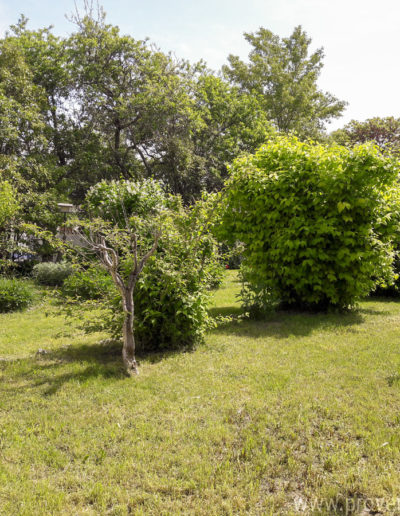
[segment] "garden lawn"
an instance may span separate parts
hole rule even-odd
[[[278,313],[261,322],[239,320],[225,324],[208,334],[205,343],[192,352],[140,357],[140,377],[127,379],[122,372],[118,348],[100,343],[102,335],[83,336],[75,327],[68,327],[47,300],[24,313],[0,314],[0,515],[202,515],[357,514],[372,514],[380,508],[382,514],[400,514],[400,445],[400,302],[373,299],[363,302],[358,312],[343,314]],[[236,298],[239,287],[234,272],[228,270],[223,287],[215,293],[211,312],[224,315],[241,313]],[[40,347],[48,353],[35,354]]]

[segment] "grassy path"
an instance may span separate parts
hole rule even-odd
[[[343,315],[277,314],[262,322],[242,321],[229,323],[208,334],[205,344],[192,352],[142,358],[140,362],[141,374],[137,379],[127,379],[121,374],[118,350],[98,344],[101,336],[84,336],[43,305],[23,314],[0,315],[0,357],[8,359],[0,362],[0,514],[11,515],[176,515],[180,514],[197,515],[362,514],[373,514],[380,507],[381,514],[400,514],[396,499],[400,492],[400,303],[377,300],[363,302],[359,312]],[[218,314],[239,313],[235,275],[229,270],[224,286],[217,292],[211,310]],[[47,354],[35,355],[39,348],[48,350]]]

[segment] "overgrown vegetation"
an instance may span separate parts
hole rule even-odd
[[[72,220],[72,226],[81,225],[80,237],[83,246],[78,254],[85,254],[88,261],[98,258],[113,280],[112,288],[100,274],[98,284],[90,280],[90,276],[96,269],[91,265],[88,270],[75,273],[63,289],[62,293],[75,295],[76,287],[87,297],[95,299],[96,315],[88,321],[86,314],[93,306],[92,302],[81,303],[82,295],[76,300],[70,300],[69,306],[71,315],[84,317],[86,331],[105,331],[115,338],[124,337],[123,351],[126,347],[126,335],[132,340],[132,362],[136,349],[145,350],[175,349],[193,346],[203,339],[204,332],[210,323],[206,308],[210,287],[217,284],[223,268],[218,260],[218,246],[209,229],[213,222],[211,217],[214,201],[212,197],[198,202],[189,209],[183,206],[180,197],[167,195],[157,181],[147,180],[143,182],[125,181],[103,182],[90,189],[85,202],[86,213],[93,217],[89,220]]]
[[[79,300],[79,301],[104,299],[111,292],[115,292],[115,288],[111,277],[105,269],[97,265],[91,264],[86,268],[82,267],[74,271],[63,283],[61,291],[62,295],[66,298],[71,298]]]

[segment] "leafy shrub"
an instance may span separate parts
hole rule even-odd
[[[125,215],[145,218],[159,210],[168,204],[169,199],[158,182],[150,179],[139,181],[102,181],[91,188],[88,192],[85,201],[85,207],[91,215],[100,216],[102,219],[111,221],[115,223],[125,225]]]
[[[33,301],[34,297],[33,289],[25,281],[17,279],[0,278],[0,313],[26,309]]]
[[[137,225],[141,225],[158,210],[163,212],[162,229],[157,251],[149,260],[139,277],[134,294],[135,310],[134,327],[137,350],[174,349],[193,346],[202,339],[205,330],[211,323],[207,310],[207,304],[211,288],[221,280],[223,270],[218,259],[218,245],[209,230],[210,221],[211,201],[204,199],[188,209],[183,207],[179,197],[167,196],[159,187],[146,182],[141,196],[139,186],[129,181],[108,183],[100,183],[101,196],[96,186],[90,191],[86,201],[87,210],[105,220],[120,221],[122,228],[126,222],[126,216]],[[89,331],[104,331],[115,337],[120,337],[124,315],[121,306],[121,297],[116,288],[102,288],[104,277],[95,273],[98,267],[92,266],[87,272],[72,275],[65,283],[62,292],[65,296],[79,296],[93,299],[92,293],[101,293],[96,302],[76,303],[69,310],[72,316],[80,316],[84,321],[84,330]],[[132,270],[132,255],[121,250],[122,273]],[[119,196],[124,199],[126,214],[122,213],[117,201]],[[127,190],[131,191],[136,201],[130,200]],[[106,201],[110,198],[111,210]],[[158,199],[155,205],[154,198]]]
[[[0,181],[0,227],[2,228],[7,225],[7,223],[17,212],[19,207],[14,189],[12,187],[9,182],[5,181]]]
[[[247,305],[257,306],[260,311],[277,304],[314,309],[325,309],[330,306],[342,308],[353,306],[361,296],[366,295],[376,285],[391,281],[393,253],[392,239],[398,229],[399,195],[394,185],[399,171],[398,165],[392,157],[385,157],[372,145],[358,146],[351,150],[338,146],[327,147],[310,143],[301,143],[295,138],[280,137],[259,149],[255,155],[242,157],[234,163],[223,197],[222,233],[228,238],[244,242],[244,284],[243,295]]]
[[[164,257],[152,258],[140,277],[134,294],[135,310],[135,331],[136,347],[138,351],[152,351],[190,347],[202,340],[204,331],[211,322],[208,315],[207,306],[209,295],[207,285],[192,262],[183,263],[177,255],[169,257],[178,259],[174,264]],[[121,335],[121,331],[123,315],[121,311],[121,300],[119,294],[115,294],[109,298],[107,315],[101,315],[102,329],[108,331],[115,337]]]
[[[396,239],[397,244],[395,246],[396,254],[393,263],[393,267],[394,277],[392,281],[377,285],[370,294],[373,296],[377,296],[391,298],[400,298],[400,259],[399,252],[400,254],[399,243],[399,239]]]
[[[62,294],[67,297],[76,298],[80,298],[86,300],[94,300],[103,298],[115,290],[113,282],[110,276],[106,270],[98,266],[91,265],[87,269],[77,270],[65,279],[62,288]]]
[[[73,270],[72,265],[68,263],[62,263],[44,262],[38,264],[34,266],[32,274],[36,281],[40,284],[50,286],[61,286],[66,278],[72,274]]]

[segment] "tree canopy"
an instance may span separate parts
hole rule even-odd
[[[57,37],[50,26],[32,30],[23,15],[0,41],[0,176],[11,184],[19,200],[21,220],[54,232],[63,219],[56,209],[59,202],[82,203],[91,187],[102,181],[158,180],[169,193],[180,195],[187,206],[206,193],[221,190],[228,175],[228,165],[243,153],[251,153],[279,132],[297,131],[301,136],[321,136],[325,122],[342,113],[344,103],[319,90],[316,83],[322,64],[323,53],[321,49],[309,55],[310,40],[299,26],[289,38],[282,39],[263,28],[245,36],[253,47],[248,65],[231,55],[223,73],[218,74],[209,69],[204,62],[190,63],[160,50],[148,41],[121,34],[119,28],[109,23],[101,7],[95,15],[87,4],[85,12],[71,16],[72,30],[69,36]]]
[[[281,38],[270,31],[262,27],[256,33],[244,33],[245,38],[252,48],[249,55],[249,62],[245,63],[237,56],[232,55],[228,57],[229,64],[223,67],[224,74],[233,84],[238,86],[242,91],[257,96],[267,116],[278,130],[285,133],[293,131],[302,137],[318,137],[324,129],[326,122],[341,116],[346,104],[329,93],[320,91],[317,83],[323,64],[324,53],[322,48],[310,53],[311,40],[301,26],[297,26],[288,38]]]
[[[400,156],[400,119],[392,117],[373,117],[362,122],[353,120],[347,124],[341,129],[335,131],[330,135],[331,139],[342,145],[353,146],[371,141],[377,145],[382,152],[391,152]]]

